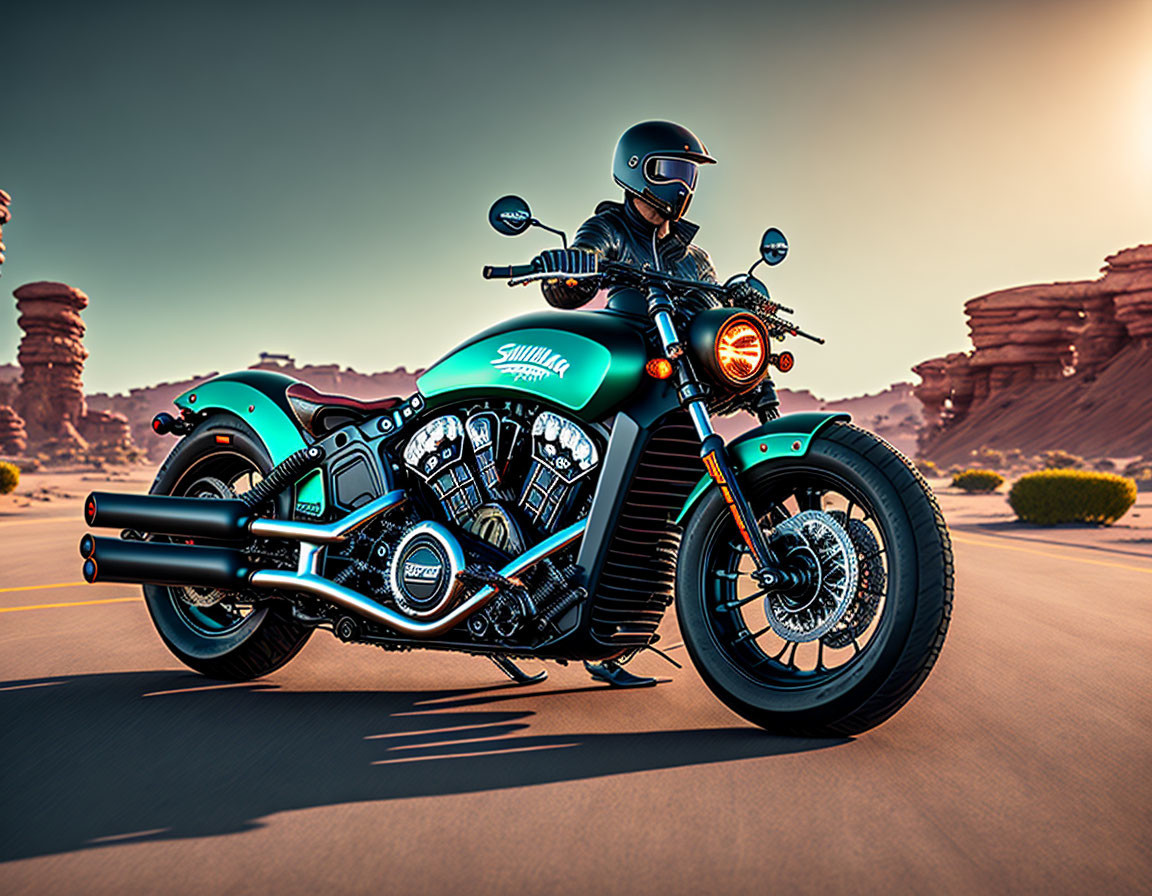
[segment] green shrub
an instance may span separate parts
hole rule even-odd
[[[1063,450],[1049,450],[1041,453],[1040,458],[1045,469],[1061,469],[1082,467],[1085,461],[1080,457]]]
[[[952,485],[968,492],[993,492],[1006,481],[1001,475],[992,470],[976,469],[968,469],[953,475]]]
[[[19,482],[20,470],[15,464],[8,462],[0,462],[0,495],[8,494],[14,491]]]
[[[1008,501],[1020,520],[1045,525],[1072,522],[1111,524],[1123,516],[1136,501],[1137,487],[1135,480],[1113,474],[1071,470],[1046,470],[1023,475],[1015,482],[1009,492]]]

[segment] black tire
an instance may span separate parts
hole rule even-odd
[[[755,639],[729,638],[732,631],[745,632],[721,596],[726,585],[714,573],[725,542],[737,532],[723,499],[714,488],[700,503],[687,524],[678,560],[676,605],[679,623],[687,650],[706,684],[727,706],[746,719],[776,733],[799,736],[841,736],[861,733],[885,721],[906,703],[925,680],[941,650],[950,619],[953,596],[953,562],[949,533],[937,503],[925,480],[902,454],[878,437],[847,423],[832,423],[813,439],[806,456],[759,465],[742,478],[743,491],[760,517],[790,478],[837,483],[876,515],[870,519],[886,549],[886,591],[866,644],[841,667],[824,670],[820,659],[811,671],[793,670],[776,659],[745,661]]]
[[[202,610],[190,606],[178,596],[180,590],[158,585],[144,585],[145,602],[160,637],[175,656],[192,669],[212,679],[235,681],[251,680],[272,673],[296,655],[310,636],[312,629],[293,620],[286,601],[254,594],[251,611],[241,618],[231,619],[214,607]],[[227,480],[245,468],[266,475],[274,464],[252,429],[232,415],[217,414],[202,422],[173,448],[156,475],[150,494],[183,495],[197,481]],[[277,517],[288,518],[291,510],[290,498],[285,494],[277,501]],[[217,439],[227,437],[226,446]]]

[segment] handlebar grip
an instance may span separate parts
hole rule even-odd
[[[482,275],[484,279],[503,279],[515,277],[527,276],[535,272],[535,267],[531,264],[524,264],[520,265],[498,266],[485,265],[483,269]]]

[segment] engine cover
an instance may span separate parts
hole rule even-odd
[[[520,495],[519,507],[532,523],[547,531],[552,531],[577,482],[593,470],[599,464],[599,455],[595,444],[585,431],[572,421],[548,410],[537,415],[532,428],[532,464]]]
[[[465,558],[459,543],[446,528],[435,522],[423,522],[408,531],[401,539],[394,553],[390,567],[390,583],[393,596],[399,608],[408,615],[417,618],[426,618],[438,615],[454,601],[460,590],[456,576],[465,566]]]

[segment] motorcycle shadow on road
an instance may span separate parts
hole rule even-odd
[[[117,844],[238,833],[261,826],[260,819],[278,812],[348,803],[484,791],[794,753],[837,745],[847,741],[780,738],[749,727],[647,732],[531,734],[530,720],[536,713],[504,702],[530,696],[489,688],[409,692],[306,692],[281,690],[267,682],[225,685],[179,671],[98,674],[0,683],[0,716],[6,724],[0,755],[4,796],[0,862]],[[481,708],[498,700],[502,709]]]

